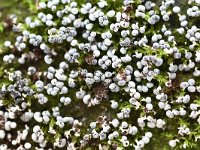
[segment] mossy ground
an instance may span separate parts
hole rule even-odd
[[[1,19],[0,26],[0,54],[0,64],[4,64],[3,63],[2,60],[3,55],[8,52],[1,50],[3,49],[2,47],[5,40],[9,40],[15,37],[14,36],[14,35],[10,28],[3,28],[3,22],[7,19],[10,14],[15,14],[18,16],[18,20],[23,20],[30,12],[30,10],[26,8],[34,9],[35,4],[34,0],[30,0],[30,3],[25,3],[20,0],[0,0],[0,21]],[[73,112],[69,112],[69,114],[74,115],[75,112],[77,119],[86,117],[90,120],[86,120],[86,123],[96,119],[96,117],[100,114],[108,113],[112,116],[112,112],[109,112],[109,110],[105,110],[104,107],[93,107],[95,108],[81,107],[84,105],[78,104],[81,106],[77,106],[73,108],[65,108],[69,111],[73,109]],[[150,143],[145,146],[144,150],[170,150],[170,148],[167,143],[166,136],[165,131],[157,130],[153,130],[155,131],[152,131],[154,135],[153,138]],[[185,0],[177,0],[177,3],[180,3],[181,6],[184,7]],[[0,82],[1,82],[3,78],[1,77],[4,65],[3,67],[2,65],[0,67]],[[134,113],[132,117],[132,119],[136,121],[136,118],[134,118]],[[172,120],[171,125],[173,125],[175,120]],[[38,65],[42,68],[42,63]],[[169,126],[168,128],[174,128],[173,126]],[[200,144],[196,143],[199,145],[199,148],[195,150],[200,149]],[[161,1],[159,0],[155,0],[159,3]],[[17,67],[18,69],[18,66],[13,66],[14,68]],[[33,7],[28,7],[32,5],[33,5]],[[171,26],[177,26],[175,25],[171,24],[173,25]],[[188,147],[187,150],[189,150]],[[195,149],[190,149],[193,150]]]

